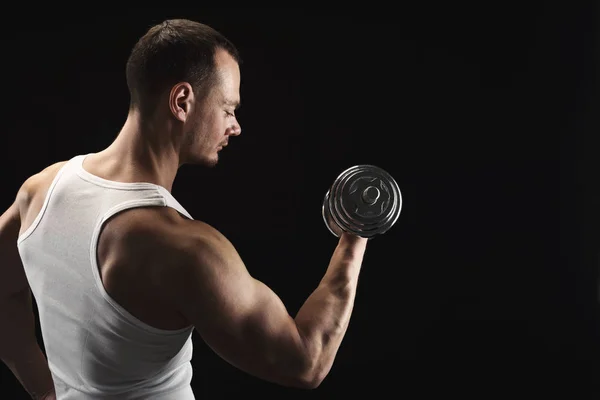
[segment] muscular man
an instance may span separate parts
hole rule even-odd
[[[78,155],[48,167],[24,182],[9,209],[0,218],[0,356],[33,398],[85,399],[194,399],[191,383],[192,332],[194,328],[215,352],[236,367],[260,379],[291,387],[317,388],[329,372],[349,322],[367,240],[345,233],[340,236],[322,280],[293,318],[280,299],[269,287],[252,277],[231,242],[214,227],[192,218],[170,193],[178,168],[184,164],[215,166],[221,150],[242,131],[234,113],[240,102],[239,54],[233,44],[209,26],[186,20],[169,20],[150,28],[134,47],[127,63],[126,75],[131,98],[130,112],[118,136],[108,147],[96,153]],[[31,292],[36,301],[47,360],[36,342]]]

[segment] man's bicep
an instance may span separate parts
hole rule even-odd
[[[39,208],[31,207],[32,201],[42,186],[46,191],[57,172],[66,162],[60,162],[52,165],[26,179],[17,192],[13,203],[0,217],[0,298],[30,291],[29,285],[18,249],[17,242],[22,224],[31,223],[35,217],[31,212],[39,212]],[[36,196],[39,202],[43,201],[45,196]]]
[[[284,384],[292,382],[304,369],[304,344],[296,325],[280,298],[267,286],[250,275],[233,245],[221,236],[200,244],[195,263],[184,283],[182,311],[208,345],[226,361],[254,376]]]
[[[12,295],[29,289],[28,282],[23,267],[17,245],[18,236],[20,228],[20,216],[17,202],[14,202],[0,217],[0,298],[5,298]]]

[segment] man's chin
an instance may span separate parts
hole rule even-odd
[[[190,164],[193,165],[206,167],[211,168],[215,167],[218,164],[219,158],[218,154],[214,154],[210,156],[204,155],[193,154],[189,154],[187,158],[186,164]]]
[[[212,168],[216,167],[219,161],[219,159],[218,155],[210,158],[204,158],[202,159],[197,163],[203,166],[208,168]]]

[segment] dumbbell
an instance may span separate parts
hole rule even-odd
[[[397,222],[402,206],[402,196],[397,183],[388,172],[376,166],[366,164],[353,166],[343,171],[334,181],[326,193],[322,205],[322,216],[326,226],[333,235],[338,237],[344,232],[371,239],[375,236],[386,232]]]

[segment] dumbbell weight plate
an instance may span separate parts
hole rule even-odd
[[[356,165],[345,170],[335,179],[332,185],[326,193],[322,205],[322,215],[325,223],[330,232],[337,237],[344,231],[363,237],[370,238],[388,231],[396,222],[400,214],[402,203],[402,198],[400,190],[396,182],[388,172],[374,165]]]

